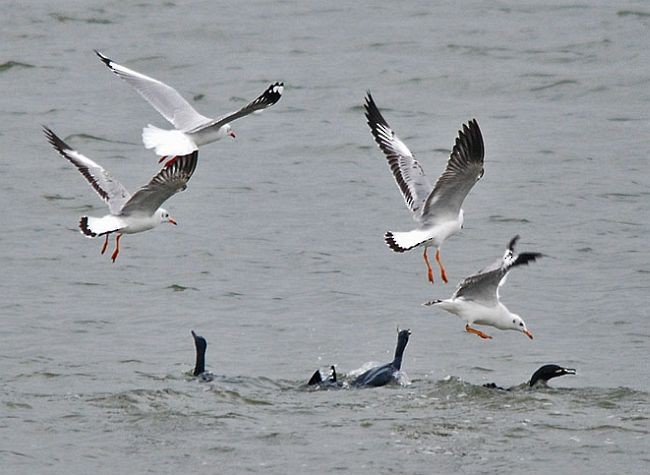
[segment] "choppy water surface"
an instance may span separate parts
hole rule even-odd
[[[0,38],[1,129],[0,194],[3,206],[0,245],[3,328],[0,334],[0,462],[3,473],[454,473],[647,473],[650,387],[647,376],[650,206],[648,33],[650,10],[644,2],[518,2],[449,4],[358,2],[348,7],[329,2],[239,2],[217,5],[213,2],[66,2],[10,2],[3,10]],[[235,110],[275,80],[286,81],[285,97],[268,112],[233,123],[238,139],[205,146],[188,191],[174,197],[166,206],[180,223],[126,238],[117,264],[99,255],[100,241],[84,239],[76,229],[79,214],[105,212],[102,204],[75,170],[52,151],[39,130],[43,123],[111,171],[131,190],[144,183],[157,169],[154,155],[140,146],[140,128],[148,123],[166,125],[156,112],[96,60],[92,48],[175,86],[207,116]],[[409,215],[366,126],[361,104],[367,89],[432,177],[441,172],[460,124],[476,116],[486,143],[486,173],[465,202],[465,231],[446,242],[442,253],[452,283],[428,285],[420,251],[395,255],[383,245],[382,232],[411,227]],[[496,259],[513,234],[521,234],[520,250],[541,251],[549,257],[513,273],[501,293],[503,301],[526,320],[536,339],[490,329],[491,342],[465,334],[460,320],[419,305],[428,299],[448,297],[459,279]],[[372,390],[312,391],[302,386],[316,368],[334,364],[343,373],[392,358],[397,325],[413,330],[403,366],[411,384]],[[549,389],[502,392],[482,388],[484,382],[518,386],[545,362],[574,367],[579,374],[552,381]],[[208,366],[218,377],[207,385],[187,377],[194,359],[191,328],[208,338]]]

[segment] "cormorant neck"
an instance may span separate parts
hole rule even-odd
[[[405,348],[408,342],[408,334],[406,333],[404,334],[399,334],[398,341],[393,362],[392,361],[392,365],[395,369],[400,370],[401,368],[402,359]]]
[[[195,376],[197,376],[205,372],[205,349],[202,350],[202,351],[197,348],[196,361],[196,362],[193,374]]]

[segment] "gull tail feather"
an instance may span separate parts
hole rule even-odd
[[[197,149],[197,145],[188,135],[181,131],[177,130],[168,130],[159,128],[150,124],[142,130],[142,141],[147,149],[154,149],[156,154],[160,156],[178,156],[190,154]]]
[[[391,250],[401,253],[412,249],[422,244],[431,239],[431,234],[419,230],[414,230],[406,232],[393,232],[389,231],[385,233],[384,240]]]
[[[118,218],[111,216],[106,216],[102,218],[82,216],[79,223],[79,226],[81,233],[90,238],[118,231],[124,227]]]

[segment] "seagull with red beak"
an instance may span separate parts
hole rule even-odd
[[[106,236],[100,254],[106,251],[110,234],[116,233],[116,246],[111,258],[114,263],[120,251],[119,245],[122,235],[142,232],[153,228],[162,223],[177,224],[168,211],[160,207],[166,200],[178,192],[184,190],[197,165],[198,151],[177,158],[171,166],[162,168],[149,182],[132,195],[105,169],[69,146],[49,129],[44,127],[44,132],[49,142],[60,154],[74,165],[108,206],[110,213],[102,217],[82,216],[79,225],[82,234],[90,238],[100,236]]]
[[[519,237],[518,235],[511,239],[503,257],[493,264],[475,274],[464,279],[458,286],[450,299],[442,300],[435,300],[422,304],[428,306],[436,306],[456,315],[466,322],[466,332],[475,334],[484,339],[493,338],[479,330],[472,327],[473,324],[490,326],[503,330],[513,330],[521,332],[532,340],[533,336],[520,316],[511,312],[499,300],[499,288],[505,283],[507,275],[512,268],[521,265],[526,265],[543,256],[541,253],[531,252],[516,254],[514,249]]]

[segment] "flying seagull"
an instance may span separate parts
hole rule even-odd
[[[175,89],[160,81],[125,67],[113,61],[95,49],[96,54],[111,71],[131,85],[146,101],[174,126],[173,130],[161,129],[150,124],[142,130],[143,143],[147,149],[154,149],[156,154],[162,157],[160,161],[170,158],[189,154],[197,150],[199,146],[216,141],[226,136],[236,137],[229,122],[274,105],[281,98],[285,85],[281,82],[274,82],[257,98],[239,110],[216,118],[209,118],[198,113]]]
[[[132,195],[105,169],[90,159],[76,151],[57,136],[47,127],[42,127],[47,139],[57,152],[77,167],[80,172],[101,198],[108,205],[110,213],[100,218],[88,216],[81,217],[79,225],[81,231],[86,237],[106,236],[101,251],[102,255],[106,250],[110,233],[116,233],[116,246],[111,258],[114,263],[119,253],[119,243],[122,235],[146,231],[155,227],[161,223],[177,224],[168,211],[160,207],[170,197],[180,191],[184,190],[197,165],[198,151],[179,157],[170,167],[164,167],[145,185]]]
[[[520,331],[532,340],[533,336],[520,316],[510,312],[499,300],[499,289],[505,282],[509,271],[514,267],[528,264],[543,256],[541,253],[531,252],[516,254],[514,248],[520,236],[516,235],[510,242],[502,258],[486,268],[464,279],[458,286],[450,299],[442,300],[435,300],[422,304],[427,306],[434,305],[458,316],[466,322],[466,331],[475,334],[484,339],[488,339],[492,337],[470,326],[474,324],[492,326],[502,330],[513,330]]]
[[[477,122],[473,119],[459,132],[445,170],[433,187],[421,166],[409,149],[392,130],[381,114],[369,92],[366,97],[365,108],[367,121],[376,142],[385,155],[396,182],[417,225],[416,229],[405,232],[386,232],[384,237],[387,244],[393,251],[401,253],[422,245],[424,249],[424,258],[428,271],[428,281],[434,282],[433,273],[428,257],[427,251],[430,246],[436,247],[435,257],[440,269],[442,281],[448,282],[445,269],[440,259],[440,247],[447,238],[461,230],[464,220],[464,213],[461,207],[465,198],[474,185],[484,175],[484,147],[482,135]]]

